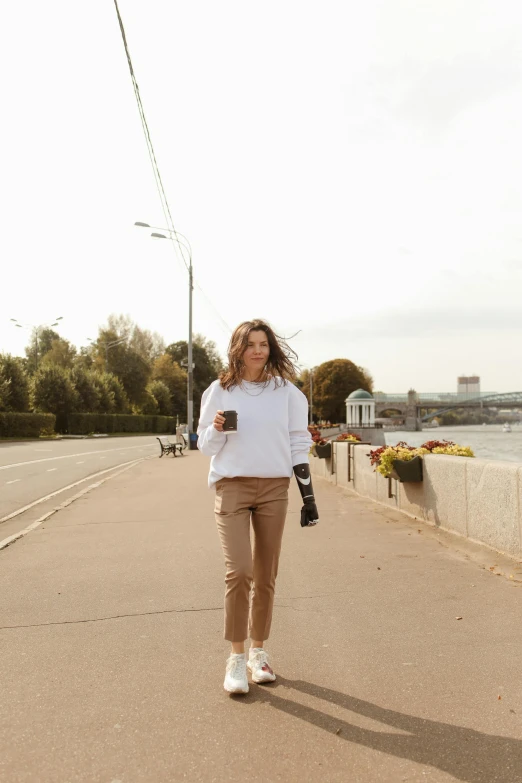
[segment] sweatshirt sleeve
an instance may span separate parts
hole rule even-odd
[[[207,456],[213,456],[219,453],[227,441],[227,435],[216,430],[213,425],[214,418],[217,411],[222,409],[221,404],[221,389],[219,381],[215,381],[202,395],[200,420],[197,431],[198,435],[198,449]]]
[[[312,443],[312,439],[308,429],[308,401],[304,394],[296,387],[290,383],[289,398],[289,431],[292,460],[292,466],[309,462],[309,451]]]

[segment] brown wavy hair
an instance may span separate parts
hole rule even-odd
[[[294,382],[299,372],[293,363],[298,359],[297,354],[288,346],[284,339],[276,334],[268,323],[260,319],[242,322],[234,331],[228,347],[228,368],[221,373],[219,378],[221,385],[224,389],[241,385],[244,366],[243,361],[243,355],[248,346],[249,334],[253,331],[262,331],[266,334],[269,345],[270,351],[265,370],[267,377],[266,383],[273,379],[277,380],[275,385],[285,384],[289,381]]]

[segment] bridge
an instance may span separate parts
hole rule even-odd
[[[421,422],[426,422],[450,410],[473,408],[522,408],[522,391],[505,393],[491,392],[483,392],[479,394],[453,393],[418,393],[414,390],[410,390],[407,394],[386,394],[379,392],[375,393],[374,397],[376,405],[375,412],[376,417],[380,418],[387,414],[395,414],[397,418],[403,418],[407,429],[414,430],[419,429]]]

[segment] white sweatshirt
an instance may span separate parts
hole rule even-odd
[[[222,478],[243,477],[272,478],[292,477],[293,466],[308,462],[308,455],[312,440],[307,428],[308,414],[308,403],[305,395],[290,382],[284,384],[279,380],[272,380],[260,394],[260,384],[243,382],[244,387],[236,386],[226,390],[221,387],[219,380],[214,381],[202,395],[201,414],[198,429],[198,447],[206,456],[212,456],[208,483],[210,488]],[[236,410],[238,415],[238,431],[228,435],[215,429],[212,422],[218,410]]]

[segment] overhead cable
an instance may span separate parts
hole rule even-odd
[[[119,9],[117,0],[114,3],[130,73],[141,122],[145,137],[148,152],[151,163],[167,229],[171,232],[170,240],[175,254],[179,259],[179,255],[187,271],[189,271],[189,266],[186,261],[183,250],[184,246],[175,228],[156,157],[141,98],[140,92],[127,42],[125,30]],[[227,329],[229,334],[233,331],[224,320],[215,306],[198,283],[194,280],[195,284]]]
[[[135,74],[130,53],[128,46],[124,27],[117,0],[114,0],[114,2],[125,51],[135,95],[149,155],[161,203],[165,221],[169,230],[174,234],[176,233],[168,201],[162,180],[153,145],[142,102],[138,83]],[[178,247],[184,265],[188,271],[189,268],[186,262],[184,254],[175,239],[171,237],[174,251],[177,256]]]

